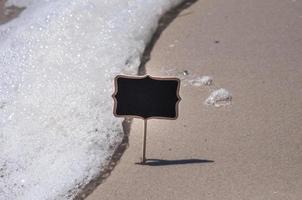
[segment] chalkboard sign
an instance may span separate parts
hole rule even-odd
[[[114,111],[114,115],[118,117],[123,116],[130,116],[139,117],[145,119],[153,118],[176,119],[178,116],[178,104],[181,99],[179,95],[180,80],[176,78],[158,78],[152,77],[148,75],[143,77],[136,77],[124,76],[120,75],[115,78],[115,93],[112,95],[115,101]]]

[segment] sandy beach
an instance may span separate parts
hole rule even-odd
[[[162,33],[151,52],[151,57],[146,66],[147,73],[154,76],[164,76],[162,68],[173,68],[180,71],[186,70],[191,74],[212,76],[215,88],[226,88],[234,95],[231,105],[218,108],[204,105],[205,99],[209,96],[211,88],[187,86],[181,88],[180,116],[176,121],[162,120],[148,120],[147,158],[156,160],[145,166],[134,164],[140,160],[143,129],[143,120],[134,119],[131,129],[128,148],[112,173],[86,200],[106,199],[110,200],[151,199],[171,200],[175,199],[198,200],[196,199],[219,200],[251,199],[298,200],[302,198],[302,129],[301,125],[302,115],[302,67],[302,47],[301,2],[288,0],[245,1],[239,0],[224,1],[220,0],[199,0],[187,9],[183,10],[173,22]]]
[[[302,196],[302,85],[302,2],[294,0],[200,0],[194,1],[175,18],[160,35],[155,36],[155,46],[151,45],[147,51],[148,62],[143,63],[147,74],[154,76],[167,76],[166,69],[174,69],[170,76],[176,75],[184,71],[190,75],[198,76],[207,75],[213,77],[213,85],[197,87],[183,84],[180,90],[179,118],[175,120],[166,120],[152,119],[148,121],[147,155],[148,165],[137,164],[142,156],[143,120],[133,118],[129,137],[124,144],[129,142],[129,146],[122,156],[118,155],[119,162],[111,173],[104,174],[105,180],[85,199],[90,200],[131,200],[135,199],[154,200],[278,200],[300,200]],[[212,91],[223,87],[232,93],[232,104],[218,108],[204,103]],[[0,25],[17,16],[23,9],[14,7],[4,10],[4,0],[0,0]],[[123,152],[126,147],[121,147]]]

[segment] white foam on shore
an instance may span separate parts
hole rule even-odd
[[[194,86],[208,86],[212,85],[213,81],[213,78],[210,76],[200,76],[202,77],[197,77],[193,79],[189,80],[189,83]]]
[[[166,76],[170,76],[177,77],[180,79],[181,79],[182,86],[185,86],[190,85],[199,87],[202,86],[211,86],[213,83],[213,78],[210,76],[204,75],[206,76],[201,76],[196,74],[196,73],[186,70],[180,70],[173,68],[169,68],[165,67],[167,68],[161,68],[161,73]]]
[[[112,104],[113,80],[114,76],[122,72],[135,74],[140,62],[140,57],[156,26],[159,18],[166,10],[180,2],[180,0],[133,0],[129,1],[113,0],[73,0],[67,1],[51,0],[14,0],[6,3],[27,7],[18,18],[0,27],[0,199],[11,200],[26,199],[30,200],[53,199],[72,199],[81,187],[95,177],[106,164],[123,137],[121,119],[114,118],[112,114]]]
[[[217,89],[217,86],[214,85],[214,82],[212,77],[207,75],[203,76],[197,74],[191,71],[185,70],[181,70],[173,68],[169,68],[165,67],[166,68],[161,68],[161,73],[164,75],[169,76],[173,76],[177,77],[181,79],[181,85],[184,86],[194,86],[199,87],[206,86],[210,93],[209,97],[203,102],[207,105],[212,105],[216,107],[227,106],[225,105],[230,105],[232,100],[232,94],[227,90],[223,88]]]
[[[206,100],[205,103],[209,105],[214,105],[215,107],[219,107],[225,105],[229,105],[231,102],[232,98],[232,94],[230,92],[223,88],[219,88],[221,89],[214,90]]]

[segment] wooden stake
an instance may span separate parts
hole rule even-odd
[[[146,155],[145,157],[146,151],[146,145],[147,131],[147,121],[148,120],[144,119],[144,132],[143,147],[143,154],[142,163],[145,163],[146,161]]]

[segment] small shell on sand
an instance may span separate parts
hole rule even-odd
[[[212,105],[216,106],[214,107],[219,107],[225,105],[229,105],[232,99],[232,94],[230,92],[223,88],[221,88],[212,92],[208,98],[206,99],[205,104]]]

